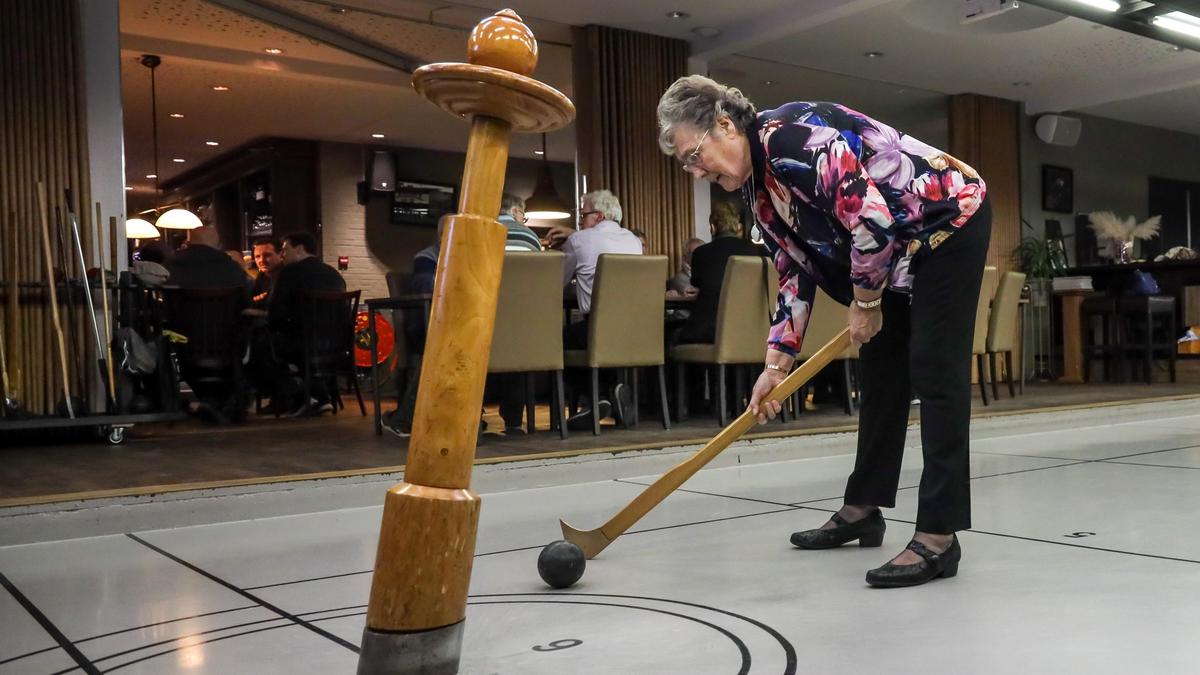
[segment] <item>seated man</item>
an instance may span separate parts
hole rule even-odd
[[[283,261],[280,252],[280,246],[273,238],[255,242],[253,249],[253,258],[259,273],[255,279],[252,288],[252,302],[254,307],[260,309],[266,309],[268,305],[270,292],[275,279],[283,265]]]
[[[536,233],[526,225],[525,204],[524,200],[517,196],[506,193],[502,196],[501,211],[497,220],[508,229],[505,251],[542,251],[541,241]]]
[[[668,297],[685,297],[695,293],[695,287],[691,285],[692,267],[692,257],[695,250],[707,242],[698,238],[691,238],[686,241],[683,248],[683,258],[680,271],[667,282]]]
[[[293,366],[298,372],[303,360],[303,344],[302,322],[305,310],[305,294],[314,291],[345,291],[345,281],[337,270],[321,261],[316,255],[317,246],[315,238],[310,233],[300,232],[284,236],[282,252],[283,266],[276,276],[268,305],[268,325],[272,333],[275,357],[280,367],[276,372],[277,378],[274,395],[288,400],[283,401],[294,416],[320,412],[329,406],[328,401],[299,401],[295,377],[289,375]],[[278,410],[277,402],[272,399],[272,408]]]
[[[182,288],[201,289],[243,287],[249,292],[250,279],[240,266],[231,259],[220,247],[219,235],[213,226],[205,226],[188,231],[187,246],[177,252],[164,263],[170,274],[166,284]]]
[[[565,255],[564,270],[564,284],[569,284],[574,279],[579,310],[583,317],[582,321],[567,326],[564,330],[564,349],[586,349],[588,336],[588,317],[598,257],[604,253],[623,254],[643,254],[642,244],[635,234],[620,225],[623,215],[619,199],[608,190],[599,190],[582,195],[579,216],[579,230],[569,235],[561,246]],[[618,423],[625,424],[631,395],[623,383],[613,386],[613,399],[616,403],[615,411],[609,401],[601,400],[595,405],[602,419],[614,411]],[[568,421],[573,428],[591,428],[591,410],[583,410]],[[583,388],[581,379],[572,376],[572,382],[577,391]]]

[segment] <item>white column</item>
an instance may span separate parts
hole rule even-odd
[[[91,194],[93,201],[100,202],[105,222],[101,223],[107,253],[109,236],[108,216],[117,216],[119,227],[125,218],[125,169],[123,139],[123,116],[121,90],[119,9],[117,0],[78,0],[82,63],[85,88]],[[125,266],[127,243],[122,232],[118,236],[118,264],[122,270]],[[95,203],[80,207],[94,214]]]
[[[693,179],[693,200],[695,219],[693,225],[695,237],[706,241],[711,241],[711,235],[709,225],[709,219],[711,212],[711,187],[709,182],[699,179]],[[688,58],[688,73],[708,76],[708,62],[702,59]]]

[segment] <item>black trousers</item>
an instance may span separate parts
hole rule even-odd
[[[986,199],[978,212],[961,229],[916,264],[911,294],[884,292],[882,330],[861,349],[861,405],[856,466],[847,483],[845,503],[894,508],[912,394],[920,399],[920,427],[924,464],[918,495],[917,531],[946,535],[970,527],[969,430],[971,399],[971,358],[976,310],[991,230],[991,209]]]

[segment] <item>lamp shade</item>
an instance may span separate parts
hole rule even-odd
[[[177,229],[188,230],[202,227],[203,224],[197,216],[189,211],[180,208],[176,208],[167,211],[160,216],[155,223],[155,227],[162,229]]]
[[[143,219],[135,218],[126,221],[126,238],[131,239],[149,239],[158,238],[162,235],[157,228],[149,222]]]
[[[540,220],[553,220],[571,218],[571,210],[560,198],[554,186],[549,164],[544,161],[539,171],[538,179],[533,193],[526,201],[525,213],[528,218]]]

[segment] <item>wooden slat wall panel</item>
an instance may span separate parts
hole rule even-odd
[[[61,396],[61,378],[44,287],[25,287],[18,302],[10,291],[14,284],[43,284],[46,278],[36,193],[38,181],[46,182],[51,228],[55,227],[53,207],[78,214],[87,264],[93,267],[92,221],[96,214],[91,204],[87,150],[84,91],[79,50],[79,18],[74,0],[5,0],[0,5],[0,170],[0,252],[3,256],[5,302],[0,304],[10,385],[26,409],[35,413],[50,413]],[[88,348],[90,341],[81,295],[70,317],[64,302],[62,320],[79,367],[71,374],[73,394],[87,392],[97,377]],[[68,236],[65,271],[76,279],[80,274],[75,252]],[[57,254],[61,247],[57,235],[52,229],[51,242],[56,255],[53,265],[61,267]],[[72,189],[72,202],[68,205],[63,191]]]
[[[993,223],[988,263],[1004,271],[1012,268],[1012,254],[1021,237],[1020,202],[1019,104],[1013,101],[973,94],[949,96],[949,119],[950,153],[977,169],[986,182],[993,211]]]
[[[660,96],[675,79],[686,74],[688,49],[686,42],[598,25],[575,29],[574,70],[575,100],[578,112],[576,126],[580,173],[587,177],[587,190],[609,189],[622,201],[625,227],[645,231],[649,253],[670,255],[673,270],[681,259],[683,243],[694,234],[692,183],[675,162],[658,151],[655,111]]]

